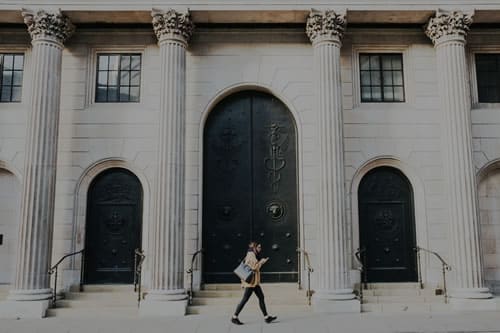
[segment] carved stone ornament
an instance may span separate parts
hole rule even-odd
[[[43,10],[39,10],[38,12],[27,11],[23,11],[22,14],[24,18],[24,23],[27,25],[29,34],[33,40],[44,38],[49,38],[63,44],[75,31],[75,26],[70,21],[61,11],[55,12],[47,12]]]
[[[473,20],[472,18],[473,14],[467,14],[460,11],[454,11],[450,12],[444,11],[437,11],[435,17],[431,18],[425,28],[425,33],[433,42],[435,45],[439,40],[439,39],[446,36],[455,35],[463,36],[465,38],[469,30]]]
[[[319,39],[327,39],[332,38],[340,41],[344,34],[347,22],[345,18],[345,14],[339,14],[331,10],[329,11],[314,11],[312,10],[309,15],[307,20],[306,29],[306,33],[309,38],[313,43]]]
[[[152,22],[154,31],[159,41],[163,37],[168,35],[183,39],[187,43],[188,43],[192,35],[194,29],[194,25],[189,12],[180,13],[172,9],[165,12],[154,10],[152,13],[153,18]]]

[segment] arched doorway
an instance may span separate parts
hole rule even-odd
[[[413,194],[410,182],[398,169],[384,166],[373,169],[366,174],[361,181],[358,192],[360,248],[365,250],[365,266],[368,282],[408,282],[417,281],[416,255],[414,249],[416,245]]]
[[[246,91],[231,95],[217,104],[207,119],[204,131],[203,190],[203,248],[205,249],[203,265],[203,277],[205,283],[239,282],[233,271],[245,254],[248,242],[254,240],[263,245],[264,255],[271,258],[263,269],[262,278],[264,282],[296,282],[298,278],[298,258],[296,250],[298,246],[297,172],[296,126],[291,114],[285,105],[273,95],[255,91]]]
[[[141,247],[142,215],[142,187],[137,177],[128,170],[121,168],[111,168],[101,173],[94,179],[89,188],[87,207],[85,252],[85,283],[89,284],[104,283],[132,283],[134,271],[134,250]]]
[[[19,213],[20,207],[21,187],[15,175],[8,171],[0,168],[0,244],[0,284],[10,284],[14,282],[14,278],[18,243],[18,239],[20,215]]]

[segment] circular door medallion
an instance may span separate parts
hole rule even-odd
[[[281,219],[286,213],[285,205],[282,201],[274,200],[267,204],[266,209],[267,214],[274,220],[277,221]]]

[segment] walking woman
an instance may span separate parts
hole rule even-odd
[[[244,324],[239,320],[238,316],[249,299],[253,292],[256,294],[259,300],[259,306],[265,318],[265,323],[270,323],[278,318],[275,316],[268,315],[266,308],[263,291],[260,285],[260,269],[270,258],[262,258],[260,254],[262,250],[261,244],[255,242],[251,242],[244,261],[247,265],[251,267],[254,272],[254,278],[248,283],[242,280],[242,286],[244,289],[244,294],[242,300],[238,305],[234,314],[231,319],[231,322],[238,325]]]

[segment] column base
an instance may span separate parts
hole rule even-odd
[[[48,300],[52,298],[52,288],[47,288],[45,289],[16,289],[10,290],[8,295],[7,300],[18,301],[39,301]]]
[[[495,311],[497,306],[496,302],[493,297],[488,288],[472,288],[468,289],[463,288],[459,289],[454,289],[450,290],[449,295],[449,302],[453,310],[464,311]]]
[[[5,319],[14,319],[27,318],[36,319],[45,318],[47,310],[49,306],[49,300],[23,301],[8,300],[0,302],[0,318]]]
[[[352,289],[340,289],[338,290],[329,290],[317,291],[314,295],[312,301],[313,308],[314,312],[321,313],[361,313],[361,305],[358,299],[356,299]]]
[[[187,296],[184,289],[180,290],[153,290],[148,293],[145,300],[140,304],[139,315],[142,317],[153,317],[151,316],[160,317],[172,317],[185,316],[187,309]]]

